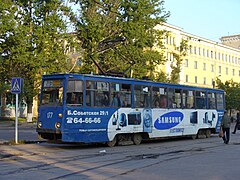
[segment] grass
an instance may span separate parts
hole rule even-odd
[[[15,117],[0,117],[0,122],[15,122]],[[18,122],[20,123],[27,122],[27,119],[26,118],[22,118],[18,117]],[[33,122],[36,122],[37,120],[37,118],[33,117]]]
[[[1,122],[6,121],[15,121],[15,117],[0,117],[0,120]],[[26,118],[18,118],[18,122],[22,123],[20,122],[26,122]]]
[[[19,139],[17,144],[16,144],[15,140],[9,140],[11,141],[7,141],[2,144],[4,145],[18,145],[29,144],[33,144],[37,142],[34,141],[20,140]]]

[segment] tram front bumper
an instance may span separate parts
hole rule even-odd
[[[60,130],[54,129],[56,130],[51,129],[47,129],[43,128],[45,129],[39,128],[38,128],[35,130],[39,133],[46,133],[57,134],[61,134],[61,130]]]

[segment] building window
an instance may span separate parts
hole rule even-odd
[[[211,68],[211,72],[214,72],[214,65],[212,63]]]
[[[226,75],[228,75],[228,68],[226,68]]]
[[[207,50],[207,57],[209,57],[209,50]]]
[[[175,38],[173,36],[173,45],[175,45]]]
[[[224,54],[222,52],[222,60],[224,60]]]
[[[232,75],[235,76],[235,69],[232,69]]]
[[[195,83],[197,83],[197,76],[195,76]]]
[[[213,51],[211,51],[211,58],[213,58]]]
[[[194,69],[197,69],[197,61],[194,61]]]
[[[206,77],[204,77],[203,82],[204,85],[206,85]]]
[[[217,59],[217,52],[213,53],[215,54],[215,59]]]
[[[225,56],[225,60],[227,63],[227,53]]]
[[[203,47],[203,55],[205,58],[205,49]]]
[[[239,77],[240,75],[240,69],[239,71]]]
[[[221,57],[221,54],[219,52],[218,54],[218,58],[220,61]]]
[[[184,81],[188,82],[188,75],[186,75],[186,80]]]
[[[219,73],[221,73],[221,66],[219,66]]]
[[[229,54],[229,63],[231,63],[231,56]]]
[[[185,67],[188,67],[188,59],[185,59]]]
[[[197,54],[196,47],[194,47],[194,54]]]
[[[203,63],[203,70],[206,70],[206,63]]]
[[[199,55],[201,55],[201,48],[199,46]]]
[[[168,53],[167,57],[168,55],[168,59],[169,61],[173,61],[173,54],[169,53]]]

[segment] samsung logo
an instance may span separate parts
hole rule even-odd
[[[161,117],[158,119],[158,123],[178,123],[182,121],[182,117],[180,116],[178,117]]]
[[[171,112],[164,114],[155,120],[154,127],[159,130],[163,130],[172,128],[176,126],[180,123],[182,122],[184,116],[183,113],[182,113],[178,111],[173,111],[175,112]]]

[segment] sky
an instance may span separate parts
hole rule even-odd
[[[220,42],[220,38],[223,36],[233,35],[240,34],[240,0],[165,0],[164,7],[166,11],[170,11],[171,16],[167,19],[167,23],[183,28],[183,31],[201,37],[218,42]]]

